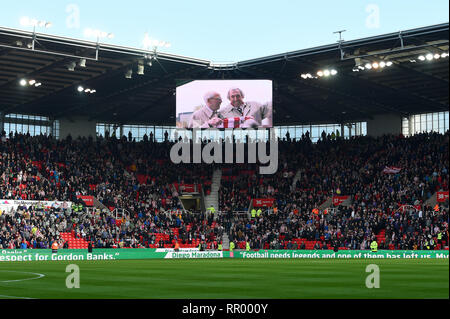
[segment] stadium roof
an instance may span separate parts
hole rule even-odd
[[[84,41],[4,28],[0,28],[0,112],[30,114],[60,118],[84,115],[97,122],[136,123],[173,126],[175,122],[175,90],[177,81],[185,79],[270,79],[274,81],[274,125],[313,123],[335,123],[367,120],[378,114],[393,113],[404,115],[426,112],[448,111],[449,107],[448,88],[449,72],[448,57],[422,61],[417,58],[421,55],[449,53],[449,25],[447,23],[372,37],[348,41],[224,65],[217,65],[210,61],[138,49]],[[356,66],[381,61],[392,61],[391,67],[354,71]],[[315,78],[318,70],[337,69],[337,76]],[[40,87],[19,85],[21,79],[35,80],[42,83]],[[95,94],[81,94],[77,90],[78,86],[97,90]],[[144,64],[144,75],[137,75],[138,64]],[[130,79],[124,76],[131,68],[133,73]],[[299,75],[310,73],[313,78],[303,78]],[[83,58],[87,61],[84,68],[79,65]]]

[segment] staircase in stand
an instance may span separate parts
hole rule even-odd
[[[229,250],[230,246],[230,244],[228,234],[224,233],[222,237],[222,246],[223,250]]]
[[[296,173],[296,174],[293,179],[293,184],[292,182],[291,190],[295,190],[296,188],[297,181],[300,180],[302,174],[302,170],[300,168]]]
[[[219,211],[219,191],[221,183],[222,173],[223,172],[219,169],[218,169],[213,172],[211,187],[211,191],[209,195],[205,196],[205,208],[207,209],[212,206],[214,207],[216,211]]]

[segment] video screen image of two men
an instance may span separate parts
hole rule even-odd
[[[273,126],[272,91],[272,80],[193,80],[191,82],[178,86],[176,92],[176,126],[179,128],[200,128],[204,129],[213,128],[270,128]]]

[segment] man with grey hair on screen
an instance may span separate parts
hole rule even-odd
[[[243,117],[250,118],[245,121],[241,127],[254,127],[252,128],[261,127],[272,127],[272,116],[271,103],[262,104],[258,102],[248,101],[244,102],[244,92],[240,88],[234,87],[229,89],[227,97],[230,102],[230,104],[220,110],[221,114],[224,118]]]
[[[222,124],[222,116],[218,111],[222,102],[220,94],[214,91],[208,91],[204,96],[205,106],[193,113],[189,124],[188,128],[215,128]]]

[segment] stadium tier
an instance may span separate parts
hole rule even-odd
[[[245,249],[248,242],[252,249],[340,249],[365,250],[376,239],[380,249],[424,250],[431,249],[448,249],[448,198],[443,202],[435,201],[437,192],[448,191],[448,153],[449,131],[444,134],[432,133],[417,134],[411,137],[388,135],[377,138],[370,137],[338,138],[325,134],[314,144],[307,135],[297,140],[279,139],[279,169],[275,175],[258,175],[258,164],[173,164],[168,156],[172,142],[134,141],[112,137],[92,139],[78,138],[55,139],[45,135],[2,134],[0,146],[0,200],[18,204],[0,212],[0,248],[49,248],[55,240],[64,248],[87,248],[89,241],[95,248],[174,248],[176,243],[182,248],[217,249],[220,243],[227,250],[231,241],[240,249]],[[203,205],[185,209],[182,198],[186,193],[199,193],[202,201],[213,186],[218,188],[218,211],[211,212]],[[254,199],[269,199],[267,206],[254,205]],[[42,201],[62,203],[57,206],[42,205]],[[334,198],[346,198],[341,203],[329,202]],[[80,197],[92,199],[93,203],[83,201]],[[186,191],[188,185],[194,185],[192,190]],[[257,216],[251,211],[260,208]]]

